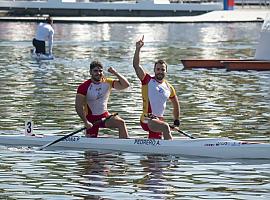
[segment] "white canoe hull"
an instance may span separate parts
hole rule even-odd
[[[176,155],[188,156],[205,157],[222,158],[231,159],[238,158],[261,159],[270,159],[270,144],[266,143],[252,143],[234,140],[226,138],[212,138],[186,139],[177,139],[172,141],[148,139],[142,139],[138,138],[130,139],[100,138],[89,138],[78,136],[73,136],[54,144],[46,149],[54,149],[58,148],[63,149],[90,150],[97,150],[116,151],[136,153],[151,154]],[[57,139],[62,136],[36,136],[14,135],[0,135],[0,145],[11,146],[17,146],[40,147]]]

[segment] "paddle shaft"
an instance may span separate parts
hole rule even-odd
[[[177,131],[183,135],[192,139],[196,139],[196,138],[189,134],[184,132],[184,131],[181,130],[175,127],[170,125],[171,128]]]
[[[177,131],[187,137],[192,138],[190,139],[195,139],[195,137],[191,136],[191,135],[184,132],[180,130],[174,126],[173,125],[169,125],[170,127],[171,128]],[[144,116],[149,118],[150,119],[157,119],[159,118],[155,116],[150,113],[146,114],[148,115],[144,115]]]
[[[56,140],[44,145],[37,150],[42,150],[50,146],[63,140],[80,132],[86,129],[86,127],[82,127],[84,128],[81,128],[69,134],[57,139],[58,140]],[[109,119],[113,116],[119,115],[117,114],[119,113],[115,113],[113,114],[108,117],[104,119],[99,120],[93,123],[93,126],[98,124]]]
[[[44,145],[37,150],[42,150],[56,143],[58,143],[58,142],[63,140],[71,136],[76,134],[77,133],[82,131],[86,129],[86,127],[82,127],[84,128],[81,128],[69,134],[57,139],[58,140],[56,140]]]

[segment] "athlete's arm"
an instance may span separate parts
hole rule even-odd
[[[84,123],[86,128],[88,129],[92,127],[93,126],[92,123],[90,123],[87,119],[84,111],[84,107],[86,104],[86,98],[85,96],[81,94],[77,94],[76,97],[75,104],[75,108],[78,115],[82,120]]]
[[[52,54],[53,40],[54,31],[53,30],[49,32],[48,43],[49,54]]]
[[[114,84],[114,88],[120,90],[128,88],[130,85],[130,84],[126,78],[115,70],[113,67],[111,67],[108,69],[108,73],[109,72],[114,75],[119,79],[115,81]]]
[[[172,98],[169,99],[171,100],[173,107],[173,116],[174,120],[179,120],[180,114],[180,107],[178,99],[178,97],[176,95]]]
[[[144,44],[143,39],[144,41],[144,35],[140,40],[136,42],[136,48],[133,59],[133,66],[135,70],[137,76],[141,81],[145,77],[146,73],[143,68],[140,64],[140,52],[141,48]]]

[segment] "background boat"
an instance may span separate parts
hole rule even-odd
[[[224,68],[228,70],[228,71],[237,70],[255,70],[259,71],[270,70],[270,56],[269,54],[270,50],[270,46],[268,45],[270,42],[270,32],[269,28],[270,22],[267,18],[264,22],[260,35],[260,39],[256,49],[255,56],[253,59],[182,59],[181,61],[184,66],[184,69],[201,68],[205,68],[209,69],[216,68]]]

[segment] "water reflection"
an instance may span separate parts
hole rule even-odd
[[[34,152],[23,149],[5,148],[1,148],[1,156],[0,161],[1,165],[0,176],[0,180],[1,198],[25,199],[25,192],[33,199],[114,199],[159,199],[170,198],[174,199],[183,198],[187,199],[200,198],[210,199],[214,197],[220,197],[234,199],[256,198],[259,194],[262,199],[267,199],[269,192],[269,161],[265,160],[229,160],[198,158],[187,158],[168,156],[160,156],[156,155],[150,156],[137,154],[87,151],[88,152],[72,151],[44,151]]]
[[[169,181],[167,175],[170,170],[175,167],[179,164],[177,159],[174,160],[173,157],[167,156],[152,156],[148,155],[150,156],[146,156],[140,160],[140,164],[141,164],[145,173],[144,177],[140,179],[135,182],[138,187],[142,190],[146,190],[152,193],[149,193],[151,194],[145,196],[150,197],[156,199],[173,198],[174,194],[169,194],[172,192],[170,191],[171,187],[168,184]]]

